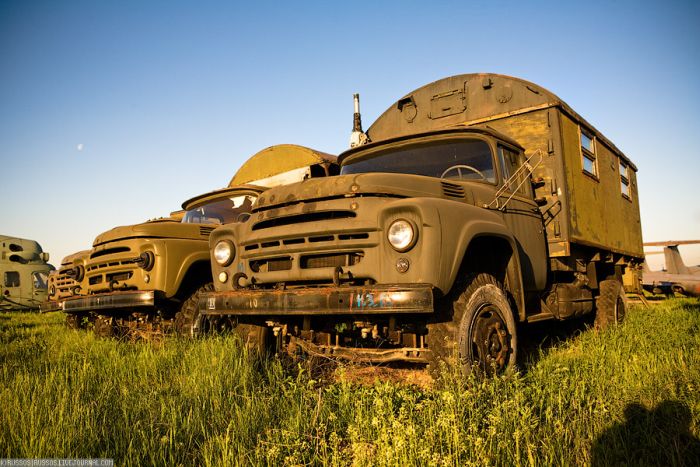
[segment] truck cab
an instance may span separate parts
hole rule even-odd
[[[213,262],[213,276],[227,281],[214,280],[218,292],[207,294],[201,314],[212,316],[233,315],[237,320],[259,317],[257,325],[275,329],[283,346],[296,345],[313,352],[366,358],[371,361],[406,360],[423,361],[434,346],[428,332],[439,306],[469,270],[488,272],[496,284],[508,284],[515,310],[524,312],[525,294],[543,289],[547,281],[546,249],[541,214],[533,196],[528,173],[523,175],[524,149],[508,137],[488,128],[463,128],[411,136],[358,147],[340,155],[341,175],[330,180],[309,180],[269,190],[261,196],[247,221],[214,230],[210,242],[213,249],[230,242],[236,255]]]

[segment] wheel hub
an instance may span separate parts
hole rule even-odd
[[[472,328],[472,356],[486,372],[498,372],[505,368],[508,357],[511,350],[510,345],[510,340],[506,330],[506,326],[499,314],[488,309],[484,309],[478,315]]]

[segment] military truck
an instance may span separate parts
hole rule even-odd
[[[197,196],[183,203],[184,213],[135,225],[118,227],[97,236],[89,253],[74,279],[78,280],[78,296],[66,298],[61,302],[69,324],[82,322],[94,315],[94,332],[105,337],[113,334],[130,335],[168,331],[174,325],[176,332],[189,335],[197,333],[197,299],[201,293],[211,289],[211,267],[209,263],[208,236],[217,225],[238,221],[247,216],[254,200],[268,187],[312,177],[338,174],[335,156],[294,145],[278,145],[263,150],[251,157],[232,178],[228,187]]]
[[[639,266],[643,258],[635,165],[606,137],[550,91],[526,80],[494,74],[464,74],[429,83],[399,99],[362,134],[357,105],[352,143],[356,146],[340,155],[341,175],[330,179],[309,180],[271,189],[259,197],[248,221],[216,228],[210,238],[215,291],[202,295],[200,313],[258,329],[249,344],[261,348],[271,343],[279,349],[374,362],[401,360],[455,365],[465,371],[477,366],[488,372],[505,370],[516,362],[519,324],[545,320],[562,320],[594,312],[599,327],[622,321],[627,308],[621,278],[626,268]]]
[[[54,268],[49,262],[49,254],[43,251],[37,241],[8,236],[0,235],[0,272],[2,276],[2,282],[0,282],[0,310],[7,311],[22,311],[39,310],[42,302],[46,301],[48,275]]]

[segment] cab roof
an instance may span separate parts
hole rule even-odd
[[[515,77],[492,73],[473,73],[457,75],[441,79],[420,87],[410,92],[390,106],[368,129],[366,133],[372,142],[377,142],[411,134],[423,133],[453,126],[467,126],[479,124],[516,114],[548,108],[556,107],[595,136],[635,170],[637,169],[627,156],[599,131],[576,112],[560,98],[550,91],[534,83]]]
[[[253,181],[265,179],[282,173],[318,164],[329,163],[336,163],[336,156],[306,147],[293,144],[281,144],[268,147],[258,152],[246,161],[232,178],[229,183],[229,187],[247,184]]]

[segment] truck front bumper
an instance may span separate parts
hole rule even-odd
[[[45,301],[40,304],[40,312],[45,313],[45,312],[49,312],[61,310],[61,306],[60,302],[56,301]]]
[[[200,298],[199,307],[201,315],[253,315],[264,316],[287,315],[344,315],[433,313],[433,287],[428,284],[401,284],[393,285],[358,287],[332,287],[283,290],[248,290],[244,289],[229,291],[210,292]]]
[[[63,311],[69,313],[73,312],[94,311],[110,309],[110,310],[123,308],[142,307],[151,307],[155,305],[155,293],[152,291],[129,291],[125,292],[117,292],[79,297],[71,299],[64,300],[62,304]]]

